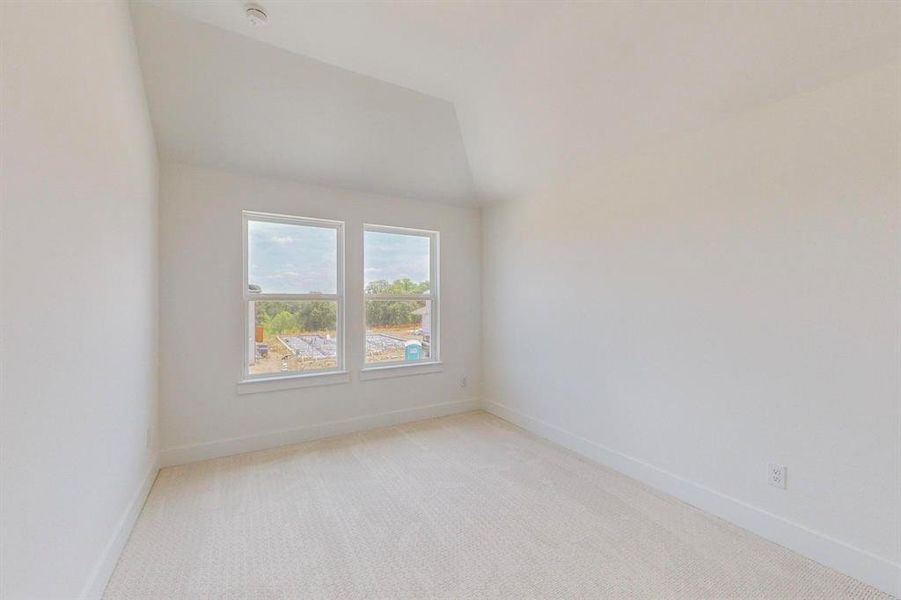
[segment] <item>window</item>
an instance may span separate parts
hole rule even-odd
[[[372,366],[438,361],[438,232],[370,225],[365,225],[364,233],[365,364]]]
[[[244,212],[245,243],[244,296],[246,320],[246,334],[245,379],[259,379],[271,377],[344,370],[343,227],[341,222]]]

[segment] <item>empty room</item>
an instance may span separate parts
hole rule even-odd
[[[529,599],[888,600],[901,597],[901,1],[702,0],[600,1],[3,0],[0,4],[0,592],[1,600],[310,600]]]

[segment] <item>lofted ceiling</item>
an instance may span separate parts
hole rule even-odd
[[[276,155],[285,157],[277,170],[314,180],[463,203],[516,198],[565,176],[568,172],[749,109],[900,58],[901,4],[894,2],[283,2],[259,0],[270,16],[265,27],[251,27],[238,0],[151,1],[133,5],[143,63],[157,63],[159,54],[171,53],[170,60],[155,73],[144,65],[160,146],[214,148],[228,143],[223,134],[240,132],[244,149],[278,145],[249,168],[259,170]],[[334,124],[320,123],[323,135],[299,141],[277,133],[293,119],[312,121],[305,104],[289,105],[260,130],[224,132],[211,125],[205,130],[191,132],[175,113],[216,110],[222,119],[239,118],[283,91],[278,86],[306,88],[321,81],[311,77],[314,62],[320,70],[332,65],[367,77],[365,87],[385,82],[401,87],[386,91],[378,120],[395,124],[367,134],[373,146],[356,157],[342,146],[317,163],[310,160]],[[245,60],[238,37],[292,53],[298,67],[279,53],[283,70],[252,94],[239,90],[245,72],[226,86],[227,72],[214,77],[209,72],[276,57],[260,52]],[[194,76],[210,88],[207,97],[175,99]],[[214,34],[192,35],[201,22],[238,34],[211,43]],[[339,104],[366,101],[367,94],[351,99],[338,97],[358,90],[336,86],[325,91]],[[153,13],[150,4],[186,18],[177,26]],[[379,145],[390,172],[382,173],[374,156]],[[421,110],[413,126],[405,126],[404,111]],[[366,172],[366,177],[343,172],[342,161]],[[235,151],[225,162],[252,162]],[[192,106],[213,99],[228,106]],[[219,50],[230,58],[212,63]],[[303,151],[291,148],[296,143],[308,144]],[[256,68],[276,70],[265,61]],[[178,68],[178,78],[166,73]]]
[[[166,159],[364,191],[468,205],[475,203],[475,192],[454,107],[450,102],[336,67],[147,5],[132,5],[134,25],[154,131],[161,156]]]

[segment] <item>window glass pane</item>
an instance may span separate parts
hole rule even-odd
[[[423,235],[411,235],[370,231],[364,231],[364,273],[365,293],[370,294],[421,294],[428,291],[430,286],[430,237]]]
[[[331,228],[250,220],[248,224],[248,284],[259,288],[262,293],[314,293],[337,294],[337,229]]]
[[[427,359],[431,356],[431,300],[366,300],[366,363],[373,363],[393,361],[413,361]]]
[[[337,343],[336,328],[337,302],[330,300],[306,300],[289,302],[269,301],[253,301],[248,303],[250,329],[248,339],[249,373],[254,374],[272,374],[298,372],[337,368]]]

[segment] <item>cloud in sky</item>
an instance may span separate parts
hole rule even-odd
[[[337,293],[337,233],[335,229],[262,221],[248,221],[248,269],[249,283],[259,285],[265,293]],[[429,280],[430,258],[430,238],[423,236],[376,232],[364,232],[364,285],[377,280],[391,281],[408,278],[417,283]]]
[[[250,221],[248,225],[249,283],[261,286],[263,293],[337,293],[337,233],[335,229],[280,223]]]
[[[367,231],[364,235],[364,285],[377,280],[391,281],[408,278],[417,283],[429,281],[430,255],[430,238],[423,236]]]

